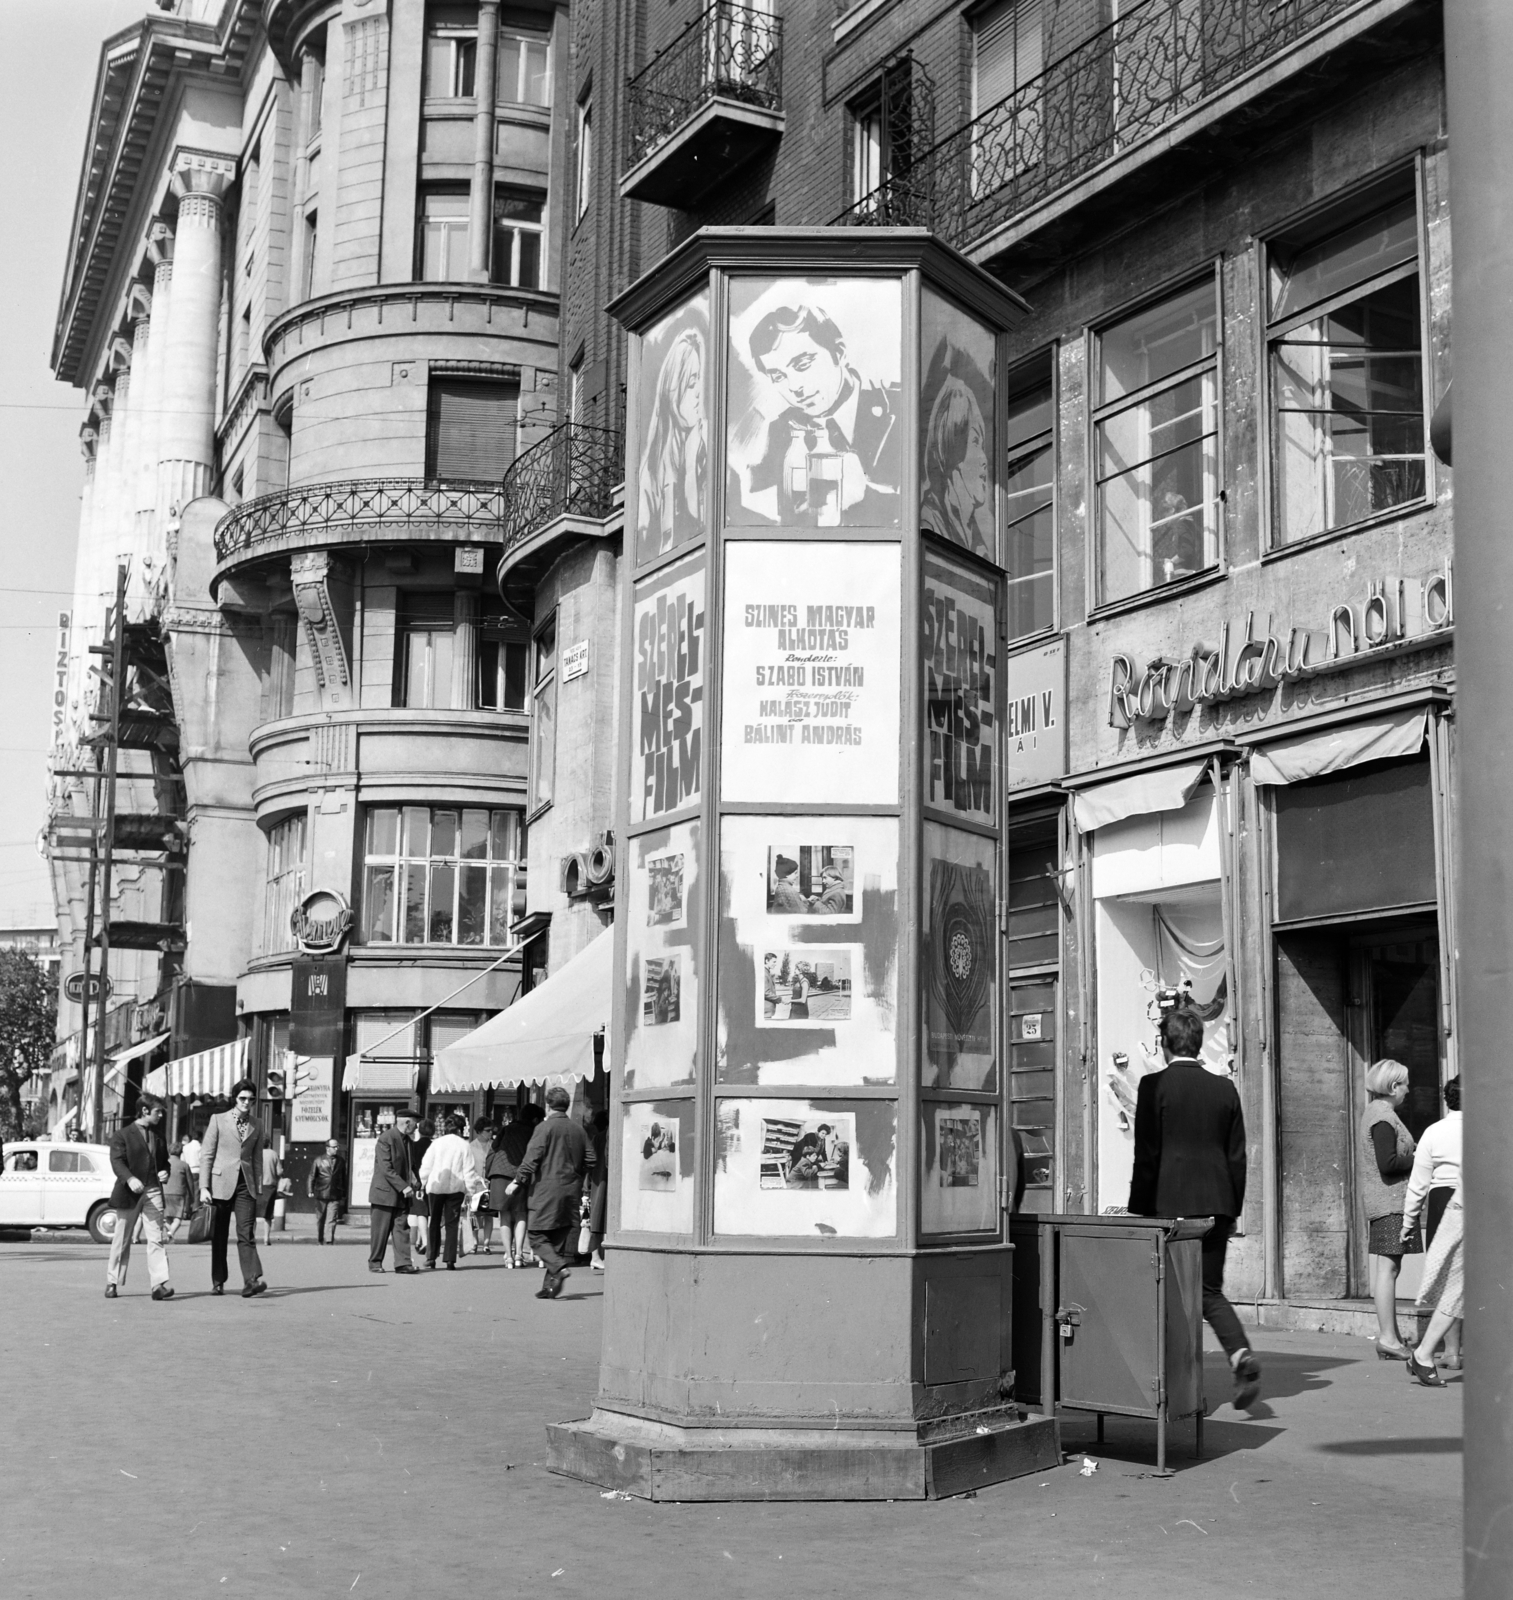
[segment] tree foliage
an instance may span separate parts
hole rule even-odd
[[[24,951],[0,950],[0,1139],[15,1139],[23,1134],[22,1087],[33,1073],[45,1072],[55,1045],[57,1010],[57,986],[40,963]]]

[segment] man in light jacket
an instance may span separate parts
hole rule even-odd
[[[262,1172],[263,1130],[253,1115],[257,1097],[256,1086],[248,1079],[234,1084],[231,1095],[234,1109],[213,1116],[206,1130],[200,1157],[200,1192],[209,1196],[214,1206],[211,1271],[213,1295],[221,1295],[229,1275],[227,1250],[231,1220],[235,1215],[239,1263],[244,1281],[242,1296],[247,1299],[266,1291],[255,1236],[255,1222],[263,1193]]]
[[[532,1250],[545,1267],[545,1278],[536,1298],[557,1298],[567,1275],[567,1239],[578,1218],[585,1174],[594,1168],[596,1158],[583,1129],[566,1116],[571,1102],[567,1089],[557,1086],[546,1091],[547,1116],[532,1136],[515,1178],[506,1190],[506,1195],[529,1183],[528,1231]]]
[[[444,1227],[445,1233],[444,1261],[449,1270],[455,1270],[461,1209],[465,1197],[473,1186],[481,1181],[476,1175],[472,1152],[460,1135],[460,1121],[455,1115],[444,1118],[442,1135],[433,1140],[423,1159],[420,1177],[428,1202],[428,1232],[427,1269],[435,1269]]]

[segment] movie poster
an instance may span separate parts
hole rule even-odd
[[[730,282],[726,520],[730,526],[835,527],[842,526],[899,527],[904,446],[901,410],[902,298],[898,279],[736,278]]]
[[[999,1223],[997,1110],[991,1105],[927,1101],[923,1106],[921,1225],[926,1234],[997,1230]]]
[[[927,806],[990,825],[997,825],[998,663],[995,583],[928,552],[925,557],[922,619],[925,678],[924,802]]]
[[[927,823],[924,830],[925,886],[922,962],[925,985],[923,1020],[922,1082],[927,1086],[991,1090],[996,1084],[993,1019],[996,1000],[997,925],[995,883],[995,844],[992,839]]]
[[[891,1102],[834,1102],[821,1100],[719,1099],[717,1105],[714,1187],[715,1230],[718,1234],[827,1237],[886,1237],[896,1232],[896,1106]]]
[[[634,1101],[623,1106],[618,1174],[621,1231],[687,1234],[693,1232],[693,1150],[694,1100]]]
[[[699,803],[701,788],[701,750],[704,721],[705,573],[702,556],[670,567],[637,586],[634,615],[634,665],[635,700],[632,718],[631,819],[640,822]]]
[[[706,530],[708,483],[708,292],[706,288],[645,333],[641,340],[638,397],[640,456],[634,478],[637,565],[643,564],[700,536]]]
[[[732,543],[726,550],[722,760],[723,798],[727,801],[768,803],[895,804],[899,793],[901,548],[896,544],[751,542]]]
[[[896,1074],[899,822],[897,818],[736,814],[722,820],[716,1075],[721,1083],[836,1085],[892,1083]]]
[[[923,369],[920,417],[920,526],[989,560],[995,559],[995,337],[993,332],[926,287],[922,293],[921,338]]]
[[[621,1077],[626,1090],[693,1083],[697,1071],[699,962],[703,913],[698,902],[702,824],[692,820],[628,839],[624,881],[621,890],[621,912],[626,928],[625,1015],[628,1029]]]
[[[687,927],[684,855],[680,852],[650,857],[646,864],[648,880],[648,906],[647,925],[672,930]]]
[[[680,1021],[681,961],[677,954],[657,958],[648,958],[644,964],[643,1009],[643,1025],[648,1026],[663,1026]]]

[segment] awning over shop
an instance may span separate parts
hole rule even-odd
[[[430,1078],[432,1095],[447,1091],[474,1091],[485,1088],[508,1089],[523,1083],[571,1086],[576,1079],[594,1072],[594,1036],[608,1026],[611,1008],[614,933],[607,929],[561,968],[520,999],[461,1040],[437,1053]]]
[[[158,1097],[227,1096],[232,1085],[245,1074],[250,1039],[245,1037],[235,1041],[171,1061],[147,1076],[143,1086],[145,1091]]]
[[[1194,761],[1160,768],[1104,783],[1079,792],[1074,799],[1074,819],[1079,831],[1086,833],[1135,816],[1183,809],[1208,770],[1208,762]]]
[[[1311,734],[1269,743],[1254,750],[1251,760],[1251,776],[1258,785],[1290,785],[1368,762],[1414,756],[1423,747],[1428,711],[1418,707],[1387,716],[1332,727]]]
[[[164,1032],[112,1054],[105,1078],[107,1084],[118,1082],[124,1073],[126,1066],[132,1061],[150,1054],[162,1045],[170,1035]]]

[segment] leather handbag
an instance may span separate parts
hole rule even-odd
[[[208,1199],[201,1202],[196,1208],[190,1220],[187,1237],[188,1243],[193,1244],[208,1242],[211,1238],[214,1219],[214,1206]]]

